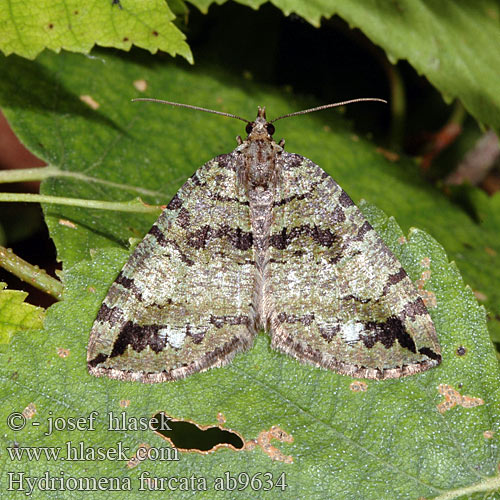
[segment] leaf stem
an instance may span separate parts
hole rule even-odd
[[[500,488],[500,476],[496,476],[490,477],[478,483],[474,484],[470,486],[459,488],[452,490],[446,492],[440,495],[432,498],[435,500],[450,500],[480,492],[492,492]]]
[[[45,167],[8,170],[0,170],[0,183],[6,183],[30,181],[39,181],[53,176],[57,176],[59,169],[56,167],[49,166]]]
[[[58,300],[62,300],[63,287],[60,281],[47,274],[45,270],[33,265],[14,254],[12,250],[4,247],[0,245],[0,266],[16,276],[23,281],[49,294]]]
[[[26,193],[0,193],[0,202],[20,202],[43,203],[50,203],[55,204],[81,207],[86,208],[92,208],[104,210],[111,210],[124,212],[143,213],[157,213],[161,211],[161,207],[157,205],[150,205],[145,203],[139,198],[126,202],[110,202],[98,200],[93,200],[72,198]]]
[[[31,181],[40,181],[52,177],[63,177],[76,179],[100,184],[129,191],[133,191],[143,195],[158,197],[162,198],[166,195],[158,191],[149,190],[139,187],[126,184],[117,183],[93,177],[77,172],[68,171],[62,170],[57,167],[49,165],[45,167],[0,171],[0,183],[7,183]]]

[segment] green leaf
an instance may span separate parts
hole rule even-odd
[[[6,290],[6,283],[0,282],[0,344],[8,344],[12,336],[16,333],[23,330],[32,330],[42,328],[45,310],[24,302],[28,294],[25,292],[17,290]]]
[[[127,499],[144,499],[144,492],[138,491],[141,472],[160,477],[206,477],[208,491],[196,493],[202,498],[257,498],[357,499],[456,498],[467,493],[492,491],[500,484],[497,475],[500,389],[496,359],[486,328],[484,312],[437,241],[419,229],[402,238],[410,224],[426,228],[430,233],[442,235],[451,246],[450,224],[480,248],[484,243],[483,229],[439,192],[431,190],[420,179],[414,164],[406,158],[391,164],[370,143],[354,135],[338,112],[280,121],[276,135],[286,137],[287,149],[311,158],[334,176],[356,201],[362,196],[397,216],[405,231],[373,205],[361,204],[362,210],[395,252],[414,281],[422,278],[443,351],[443,365],[417,376],[379,382],[367,381],[367,391],[354,392],[351,378],[301,364],[271,349],[268,335],[259,335],[251,351],[237,356],[232,364],[173,383],[149,385],[92,377],[86,371],[86,348],[89,332],[105,293],[130,253],[132,246],[153,224],[151,216],[101,212],[67,207],[45,206],[46,217],[64,269],[65,301],[50,307],[43,332],[13,337],[8,355],[0,356],[3,403],[0,416],[0,430],[7,446],[64,446],[67,441],[93,448],[114,446],[121,442],[130,458],[142,442],[154,447],[166,446],[164,439],[149,431],[108,431],[107,414],[126,412],[127,417],[150,417],[158,412],[202,425],[216,425],[219,411],[226,417],[228,427],[248,441],[276,425],[294,438],[294,442],[270,442],[293,462],[272,461],[262,448],[240,451],[221,449],[209,454],[181,453],[179,462],[144,461],[133,469],[118,461],[11,461],[8,454],[2,454],[3,469],[40,476],[46,471],[53,476],[131,478],[133,491],[126,492]],[[129,103],[130,98],[139,95],[132,83],[140,78],[147,82],[148,94],[208,106],[217,101],[217,108],[253,119],[257,104],[266,103],[270,118],[303,107],[293,95],[270,91],[211,68],[185,70],[166,61],[141,57],[140,62],[101,51],[92,59],[72,54],[44,55],[34,64],[15,58],[3,62],[7,77],[0,82],[0,102],[17,133],[33,152],[57,167],[127,185],[129,189],[65,178],[43,183],[44,193],[98,199],[133,199],[139,188],[159,192],[143,198],[151,202],[166,204],[187,177],[206,160],[235,148],[234,135],[244,133],[240,122],[197,112],[146,103]],[[287,491],[213,491],[213,479],[227,471],[233,475],[272,472],[275,481],[286,472]],[[93,409],[99,413],[94,431],[62,430],[46,436],[48,417],[86,417]],[[445,399],[438,391],[439,384],[447,384],[462,395],[481,399],[485,404],[469,408],[458,405],[441,415],[436,406]],[[25,409],[33,402],[40,427],[29,425],[17,433],[5,427],[7,414]],[[78,96],[90,95],[100,106],[92,110]],[[192,497],[193,491],[177,491],[176,498]],[[148,498],[165,498],[165,492],[147,493]],[[49,498],[53,493],[36,491],[36,498]],[[72,221],[76,228],[58,223],[61,218]],[[102,498],[104,494],[90,491],[89,498]],[[73,492],[60,492],[60,498],[72,498]]]
[[[273,4],[287,15],[295,12],[315,26],[319,26],[322,17],[329,18],[336,14],[348,22],[351,27],[359,28],[371,41],[385,50],[391,62],[406,60],[421,74],[425,76],[449,101],[455,98],[460,99],[468,111],[481,123],[500,131],[500,94],[498,90],[500,59],[500,32],[499,28],[500,8],[496,0],[480,0],[473,2],[456,2],[448,0],[430,3],[424,0],[401,0],[390,2],[380,2],[376,0],[364,0],[355,2],[324,0],[310,2],[299,0],[272,0]],[[204,13],[212,3],[223,4],[225,0],[189,0]],[[242,4],[257,9],[266,0],[237,0]]]
[[[60,2],[54,2],[50,0],[31,0],[20,2],[8,0],[0,4],[0,50],[7,55],[14,53],[32,59],[46,48],[59,52],[62,49],[77,52],[88,53],[94,45],[117,48],[129,51],[132,45],[146,49],[153,53],[161,50],[173,55],[180,54],[192,63],[192,56],[183,34],[173,23],[175,16],[164,0],[121,0],[115,3],[111,0],[91,3],[78,0],[64,0]]]

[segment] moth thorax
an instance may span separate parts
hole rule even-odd
[[[275,185],[276,179],[276,153],[274,148],[272,142],[264,140],[260,141],[251,141],[248,146],[247,155],[245,159],[245,177],[249,188],[261,187],[265,189],[271,188]]]

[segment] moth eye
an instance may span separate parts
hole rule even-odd
[[[269,123],[266,126],[267,132],[272,136],[275,132],[275,126]]]
[[[249,123],[246,125],[246,129],[245,129],[247,134],[250,134],[253,128],[253,123]]]

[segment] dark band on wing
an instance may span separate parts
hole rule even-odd
[[[338,236],[333,233],[330,229],[322,229],[315,225],[312,227],[306,224],[294,227],[287,233],[287,229],[285,226],[280,233],[272,234],[269,239],[269,245],[281,250],[286,249],[294,240],[304,235],[308,236],[321,246],[329,248],[333,246],[338,240]]]
[[[290,314],[282,312],[276,316],[279,322],[282,323],[292,324],[297,323],[301,323],[306,326],[310,325],[314,321],[315,317],[314,313],[306,314],[301,316]]]
[[[398,272],[395,273],[388,276],[387,282],[384,287],[382,294],[385,295],[387,294],[389,289],[394,285],[395,285],[400,282],[404,279],[408,277],[408,276],[404,269],[401,267]]]
[[[135,296],[142,301],[142,293],[136,285],[133,279],[124,275],[123,269],[118,275],[110,290],[116,285],[119,285],[128,290]],[[118,290],[120,289],[115,289]]]
[[[210,315],[210,323],[214,325],[215,327],[219,329],[226,325],[249,325],[249,317],[246,315],[228,315],[220,316]]]
[[[163,247],[166,247],[170,245],[176,249],[180,257],[183,262],[190,266],[194,265],[194,261],[188,257],[182,252],[178,243],[174,240],[165,238],[164,233],[160,230],[156,224],[152,226],[152,227],[148,234],[152,235],[156,240],[159,245]]]
[[[123,316],[123,312],[121,308],[115,307],[111,308],[107,306],[105,302],[103,302],[99,311],[96,319],[97,321],[106,322],[113,324],[121,320]]]
[[[366,348],[371,349],[378,341],[387,349],[391,348],[396,341],[398,341],[400,345],[414,353],[416,353],[416,346],[414,341],[407,331],[401,319],[391,315],[385,322],[368,322],[364,323],[365,329],[371,333],[360,336]]]
[[[240,227],[235,228],[228,225],[221,225],[215,228],[208,225],[205,225],[197,230],[187,233],[187,244],[196,249],[205,248],[207,244],[211,241],[224,238],[228,240],[234,248],[243,251],[249,250],[253,245],[253,236],[252,232],[248,232],[242,231]]]

